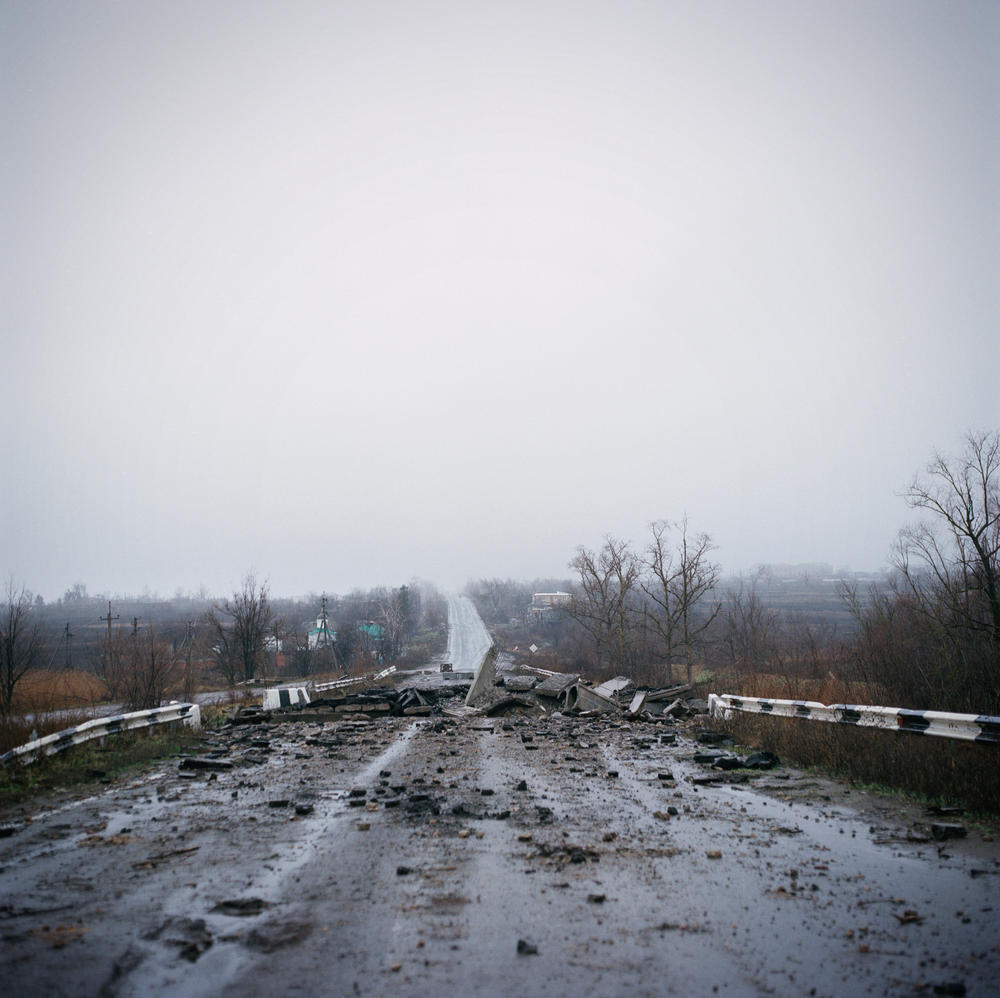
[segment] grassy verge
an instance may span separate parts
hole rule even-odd
[[[200,736],[200,732],[178,724],[171,724],[107,737],[103,746],[96,740],[72,747],[56,755],[44,757],[28,765],[17,762],[0,767],[0,810],[49,793],[96,790],[123,777],[130,777],[184,751],[191,751]]]
[[[798,719],[736,713],[730,721],[713,721],[713,727],[727,732],[742,744],[772,751],[783,760],[802,767],[815,767],[859,785],[895,790],[934,804],[960,806],[985,815],[1000,816],[1000,746]]]

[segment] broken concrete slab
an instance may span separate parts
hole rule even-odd
[[[595,691],[601,695],[610,697],[616,694],[620,694],[624,695],[631,692],[635,689],[635,683],[627,677],[623,676],[618,676],[595,687]]]
[[[638,716],[645,706],[648,695],[648,692],[639,690],[634,696],[628,708],[627,713],[630,717],[634,717]]]
[[[523,692],[527,692],[535,688],[541,681],[541,677],[528,675],[515,675],[507,674],[502,677],[502,684],[505,689],[512,693]]]
[[[536,702],[523,697],[508,696],[497,701],[483,710],[484,714],[489,717],[506,716],[510,714],[523,713],[540,714],[544,713],[544,709]]]
[[[607,712],[619,712],[620,708],[617,702],[610,697],[578,682],[562,690],[559,699],[561,707],[565,710],[573,710]]]
[[[577,674],[567,674],[557,673],[549,676],[541,683],[535,687],[533,692],[537,695],[549,697],[558,699],[560,694],[568,688],[580,682],[581,677]]]
[[[467,706],[473,705],[489,696],[495,684],[497,661],[499,650],[497,646],[493,643],[486,653],[476,672],[475,677],[466,697],[465,702]]]
[[[648,691],[647,698],[648,702],[656,702],[664,700],[669,700],[677,697],[683,693],[689,692],[692,688],[690,684],[681,684],[663,688],[659,688]]]

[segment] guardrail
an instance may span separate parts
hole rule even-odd
[[[344,679],[318,684],[313,684],[311,688],[314,692],[323,692],[360,684],[370,681],[383,679],[393,674],[397,671],[397,667],[393,665],[379,672],[358,677],[349,677]]]
[[[14,748],[0,756],[0,763],[5,764],[16,760],[25,763],[33,762],[41,755],[50,755],[92,739],[164,723],[183,722],[186,726],[201,727],[200,706],[189,703],[172,703],[167,706],[95,719],[50,735],[39,738]]]
[[[264,690],[262,694],[262,707],[266,710],[276,710],[298,705],[305,706],[311,701],[305,687],[281,687]]]
[[[709,694],[709,713],[714,717],[730,718],[734,711],[807,719],[869,727],[993,744],[1000,744],[1000,717],[875,706],[837,704],[828,706],[818,702],[759,698]]]

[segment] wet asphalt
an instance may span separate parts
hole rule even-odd
[[[198,753],[231,768],[186,771],[172,761],[140,779],[32,804],[0,816],[8,835],[0,841],[0,969],[7,993],[21,995],[831,995],[995,994],[1000,970],[1000,852],[995,827],[952,816],[945,819],[791,768],[720,773],[696,762],[695,725],[672,732],[668,726],[605,717],[513,716],[503,717],[351,718],[319,723],[245,724],[205,736]],[[961,823],[966,837],[937,842],[929,832],[932,821]]]

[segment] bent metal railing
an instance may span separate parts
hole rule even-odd
[[[828,706],[815,701],[799,701],[711,694],[708,699],[711,716],[725,719],[731,717],[734,711],[823,721],[993,744],[1000,743],[1000,717],[875,706],[838,704]]]
[[[16,760],[25,763],[32,762],[40,756],[54,754],[74,745],[93,739],[160,724],[178,722],[197,728],[201,726],[199,705],[188,703],[172,703],[166,706],[94,719],[71,728],[36,739],[8,751],[0,757],[0,763],[5,764]]]

